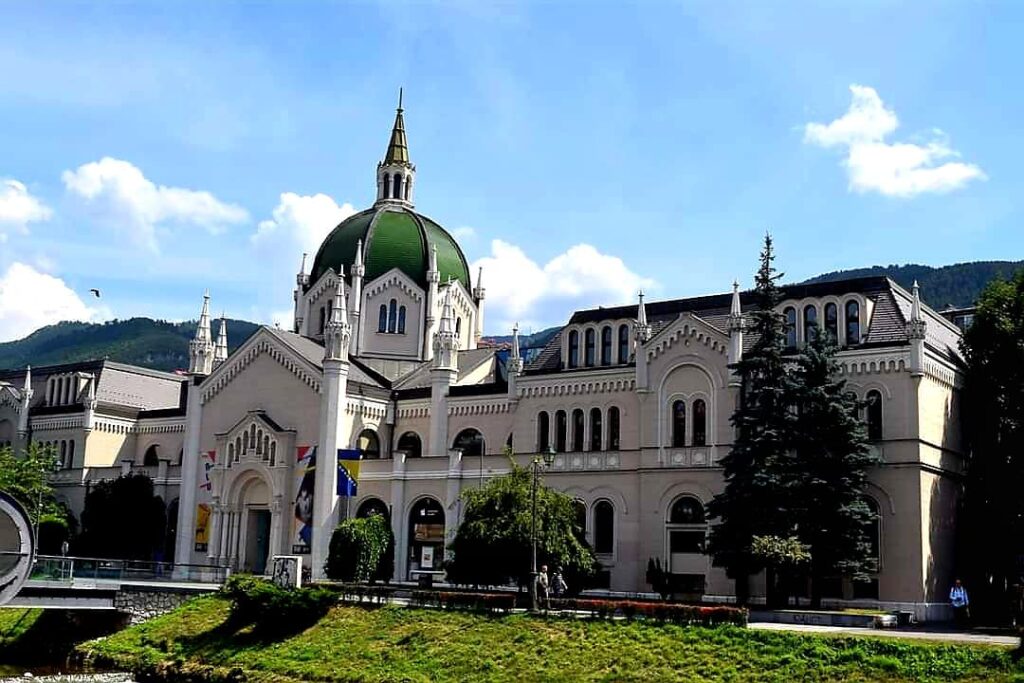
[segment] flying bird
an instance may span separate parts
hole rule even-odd
[[[100,298],[101,296],[100,290],[95,288],[91,288],[89,291],[97,298]]]

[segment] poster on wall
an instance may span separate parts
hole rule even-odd
[[[295,499],[291,551],[292,555],[310,554],[311,537],[313,522],[313,500],[315,480],[316,460],[316,446],[299,446],[296,450],[295,485],[296,495]]]
[[[427,570],[434,568],[434,546],[426,545],[421,548],[420,568]]]
[[[206,552],[208,549],[212,509],[211,505],[204,503],[197,504],[194,544],[194,550],[197,552]]]

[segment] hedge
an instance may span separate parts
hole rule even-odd
[[[509,613],[516,605],[517,593],[480,593],[456,591],[421,591],[412,592],[411,604],[421,607],[432,606],[449,610],[466,610],[490,613]]]
[[[619,616],[629,619],[641,618],[670,623],[690,625],[713,626],[724,624],[744,626],[748,623],[749,614],[746,609],[726,606],[705,606],[685,604],[622,600],[590,599],[549,599],[549,609],[589,613],[594,618],[608,618]]]
[[[321,586],[305,588],[284,588],[261,577],[240,574],[231,576],[220,591],[231,601],[230,619],[237,624],[254,624],[257,630],[268,632],[285,631],[314,623],[328,611],[330,607],[338,602],[338,595],[334,590]]]

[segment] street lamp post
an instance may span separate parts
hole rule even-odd
[[[531,461],[532,475],[531,498],[531,544],[532,548],[531,561],[530,586],[531,606],[534,612],[539,610],[537,587],[538,572],[537,563],[537,492],[542,463],[545,468],[552,466],[555,456],[555,450],[550,447],[542,455],[535,455]]]

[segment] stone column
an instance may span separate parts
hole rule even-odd
[[[200,437],[202,410],[199,381],[199,377],[190,377],[187,396],[186,419],[186,427],[181,470],[181,481],[179,495],[179,508],[175,558],[178,563],[191,563],[196,519],[196,494],[198,486]]]
[[[391,521],[392,531],[395,541],[395,580],[402,580],[406,579],[408,543],[406,536],[408,522],[405,512],[405,478],[406,453],[400,451],[393,460],[391,487]]]

